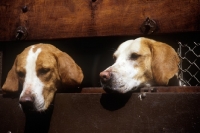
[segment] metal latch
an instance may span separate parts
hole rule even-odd
[[[16,31],[16,37],[15,35],[16,40],[23,40],[27,37],[28,33],[26,28],[22,26],[19,26]]]
[[[151,93],[152,92],[156,92],[156,91],[155,87],[144,87],[140,89],[140,92],[146,92]]]
[[[140,100],[142,100],[146,97],[147,93],[157,92],[155,91],[157,90],[153,87],[144,87],[140,89],[140,93],[138,97],[139,97]]]
[[[158,29],[157,24],[153,19],[150,19],[149,17],[147,18],[146,19],[141,26],[140,29],[143,34],[152,34],[153,33]]]

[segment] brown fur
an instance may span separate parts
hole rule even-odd
[[[16,68],[15,69],[16,59],[11,69],[8,73],[6,80],[2,88],[2,90],[4,93],[7,92],[14,92],[18,91],[18,89],[19,83],[17,74],[15,70]]]
[[[116,62],[100,73],[100,78],[101,84],[104,89],[116,92],[125,93],[131,90],[135,90],[142,87],[147,86],[151,86],[168,85],[169,80],[178,73],[178,65],[180,61],[178,56],[174,49],[170,46],[164,43],[153,40],[146,38],[142,37],[134,40],[128,40],[122,43],[115,52],[113,56],[116,58]]]
[[[167,85],[170,78],[171,79],[177,72],[178,74],[178,65],[180,61],[180,60],[177,54],[174,49],[170,46],[164,43],[159,42],[145,38],[142,42],[144,44],[150,48],[152,58],[151,67],[153,79],[154,80],[156,85]]]
[[[64,88],[72,87],[76,87],[80,85],[83,79],[83,74],[81,69],[68,54],[61,51],[52,45],[48,44],[36,44],[33,50],[34,51],[38,50],[36,49],[41,47],[42,51],[38,56],[36,63],[36,70],[37,76],[43,83],[45,85],[43,89],[43,94],[45,101],[45,105],[47,109],[48,104],[49,105],[53,98],[55,92],[61,87],[66,87]],[[7,76],[6,80],[2,88],[2,91],[6,93],[7,92],[15,92],[19,90],[19,82],[22,86],[23,85],[25,77],[26,72],[25,68],[27,55],[29,50],[30,50],[31,46],[25,49],[22,53],[17,56],[13,65]]]

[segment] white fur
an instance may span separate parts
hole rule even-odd
[[[178,72],[178,65],[180,61],[178,56],[174,49],[167,44],[150,39],[142,37],[134,40],[129,40],[121,44],[115,52],[113,56],[114,56],[116,60],[114,64],[102,72],[100,73],[101,83],[102,87],[108,92],[112,92],[112,90],[115,92],[125,93],[131,90],[134,90],[138,88],[150,86],[155,85],[168,85],[169,80]]]
[[[44,98],[42,94],[43,93],[43,89],[44,85],[41,81],[37,76],[36,69],[36,63],[38,56],[41,51],[41,48],[38,48],[34,53],[33,50],[34,46],[29,50],[28,55],[26,61],[26,67],[25,65],[26,72],[25,81],[24,81],[22,93],[21,92],[20,98],[27,92],[25,91],[30,91],[33,96],[34,94],[35,99],[34,104],[37,110],[39,111],[44,109]]]
[[[107,69],[107,70],[110,69],[112,74],[111,81],[110,83],[104,86],[105,88],[105,86],[115,91],[117,91],[121,93],[125,93],[131,90],[137,89],[137,88],[141,83],[141,81],[134,78],[138,73],[139,72],[138,68],[134,68],[134,64],[135,65],[138,63],[130,60],[130,57],[131,53],[135,52],[135,53],[139,52],[140,48],[140,44],[141,38],[134,40],[129,40],[121,44],[117,50],[114,54],[115,57],[116,55],[116,61],[113,65],[108,68]],[[133,45],[134,43],[134,47]]]

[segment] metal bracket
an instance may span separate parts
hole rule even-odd
[[[156,92],[156,91],[155,87],[144,87],[140,89],[141,94],[142,92],[146,92],[151,93],[152,92]]]
[[[153,33],[158,29],[157,24],[153,19],[151,19],[148,17],[143,23],[140,28],[141,32],[144,34],[152,34]]]
[[[140,93],[138,97],[139,97],[140,100],[143,100],[146,96],[147,92],[148,93],[156,92],[156,89],[153,87],[144,87],[140,89]]]
[[[16,31],[16,37],[15,35],[16,40],[23,40],[27,37],[28,33],[26,28],[22,26],[19,26]]]

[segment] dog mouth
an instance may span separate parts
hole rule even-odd
[[[46,104],[43,103],[38,105],[34,105],[36,104],[31,102],[27,102],[22,104],[20,102],[20,106],[24,112],[28,112],[26,111],[31,112],[35,111],[40,112],[44,111],[44,105]]]
[[[122,85],[120,89],[120,87],[118,88],[113,88],[109,86],[104,86],[103,88],[106,93],[120,93],[124,94],[130,92],[137,92],[139,87],[134,87],[131,89],[126,88],[123,86]]]
[[[28,112],[32,111],[36,111],[39,112],[44,111],[45,103],[41,100],[36,99],[32,96],[24,96],[20,98],[19,101],[20,106],[23,111],[25,112],[30,111]]]
[[[37,109],[33,106],[35,105],[31,102],[24,102],[26,103],[21,103],[19,104],[22,110],[25,112],[35,111]]]
[[[106,93],[125,93],[129,92],[136,91],[138,90],[139,86],[129,86],[123,82],[119,82],[113,81],[112,80],[106,83],[99,82],[101,83],[101,85]]]
[[[124,84],[116,85],[118,84],[114,84],[108,83],[110,84],[105,84],[101,83],[101,85],[106,93],[125,93],[127,89]]]
[[[111,88],[112,87],[106,86],[104,87],[103,88],[106,93],[120,93],[116,90]]]
[[[104,92],[111,93],[125,93],[131,88],[128,88],[126,83],[122,77],[124,76],[118,74],[114,72],[110,73],[109,72],[109,76],[106,75],[107,73],[102,76],[101,74],[100,79],[100,83],[103,88],[106,91]],[[120,76],[117,76],[118,75]],[[104,79],[105,78],[107,79]]]

